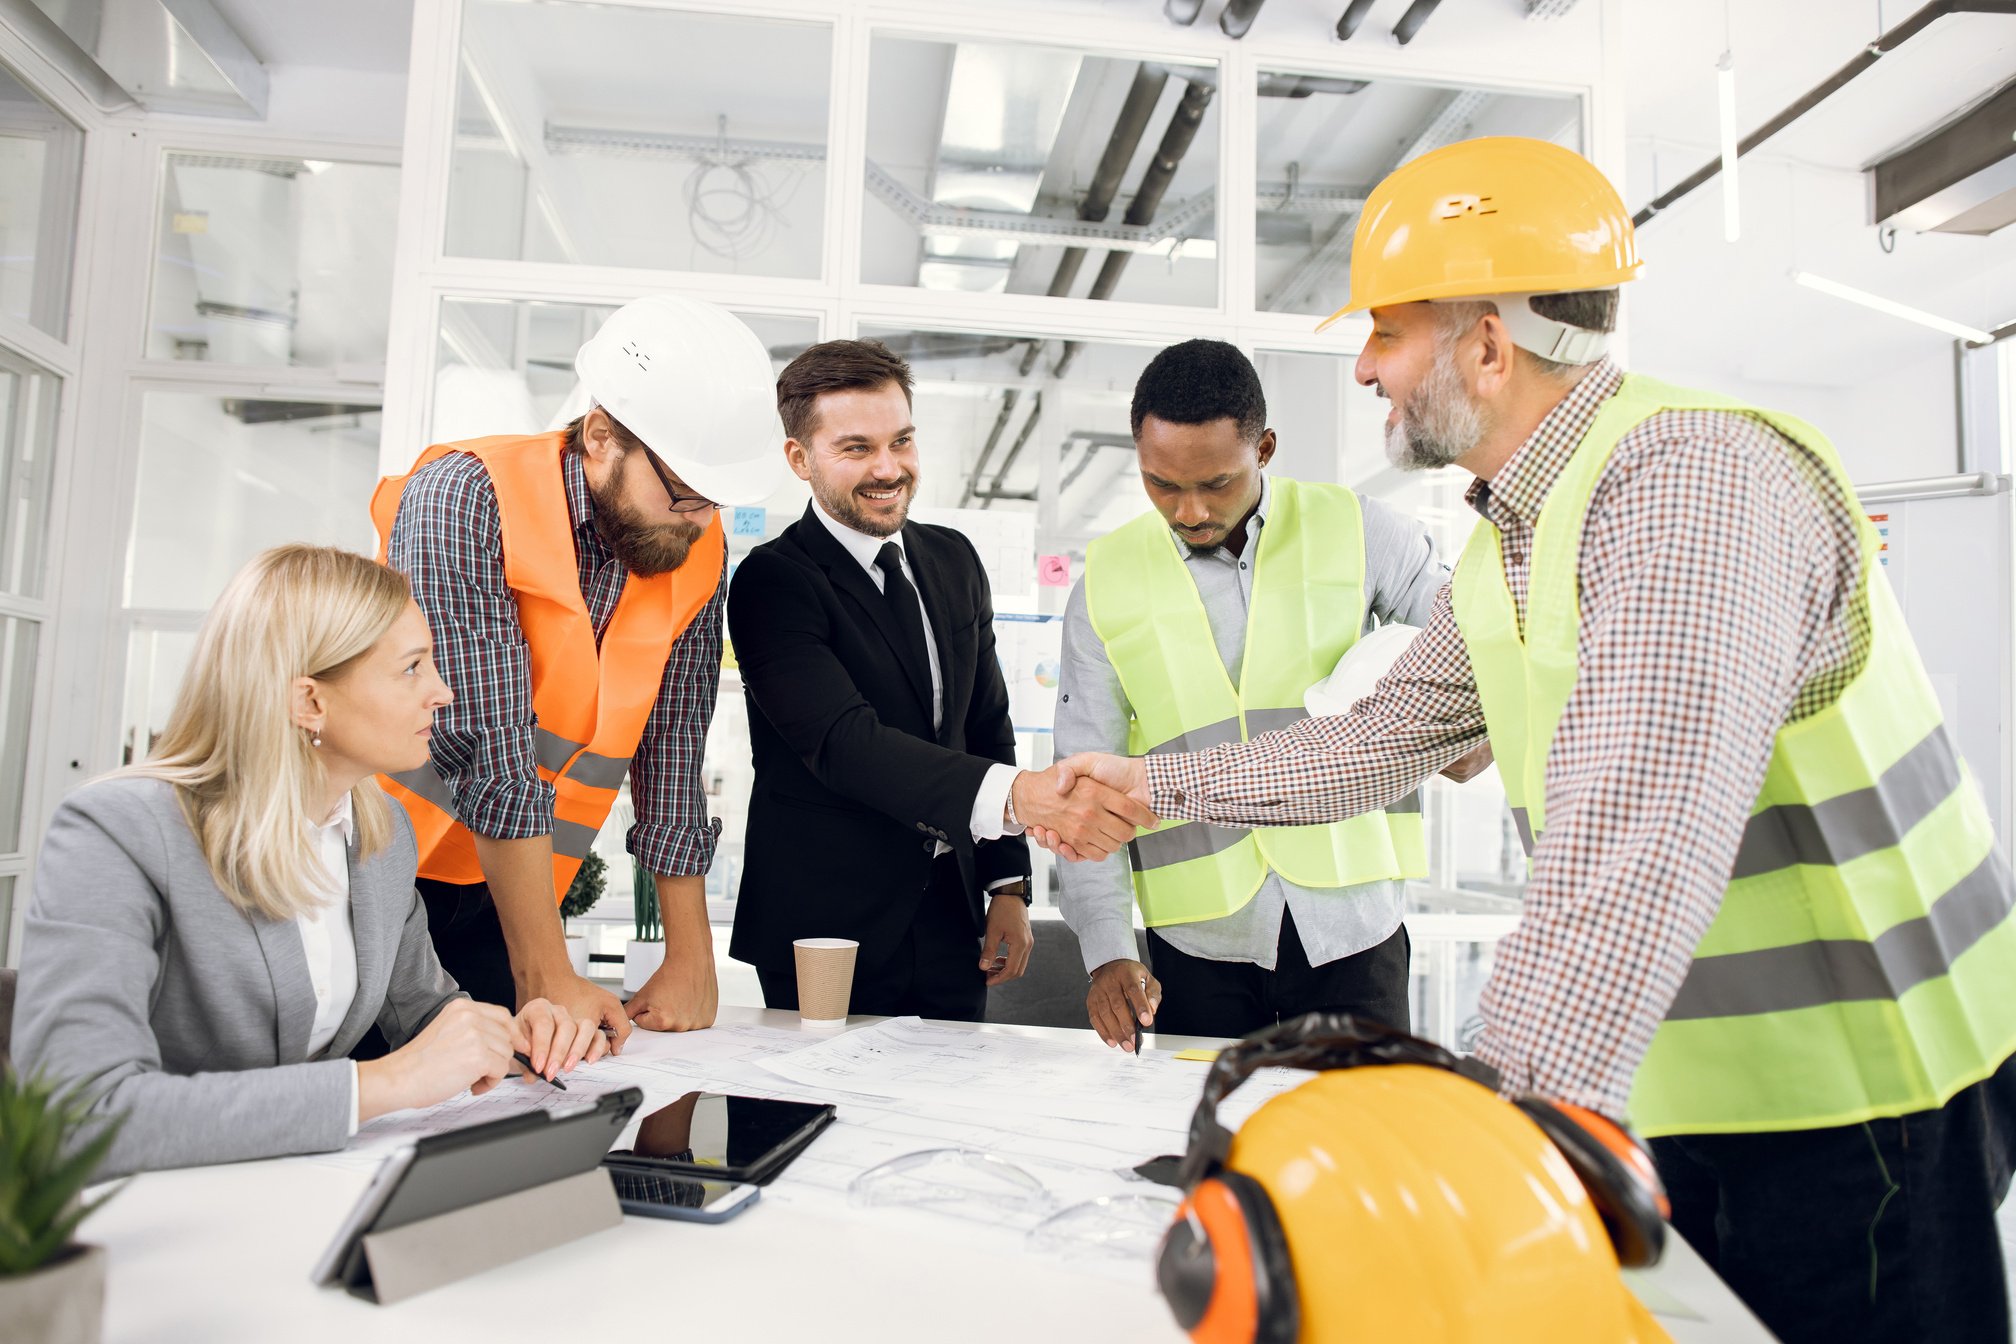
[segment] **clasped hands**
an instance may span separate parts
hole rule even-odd
[[[1150,809],[1145,766],[1141,759],[1094,753],[1083,753],[1061,760],[1045,771],[1026,771],[1016,777],[1012,791],[1014,811],[1029,837],[1067,861],[1101,861],[1131,841],[1139,829],[1154,829],[1160,821]]]

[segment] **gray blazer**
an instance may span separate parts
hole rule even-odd
[[[358,973],[357,997],[326,1051],[311,1061],[306,1054],[316,1004],[297,925],[245,914],[219,891],[168,782],[120,777],[86,784],[60,804],[44,841],[24,929],[13,1050],[17,1069],[90,1087],[100,1114],[127,1114],[103,1175],[337,1149],[345,1144],[353,1113],[349,1051],[374,1021],[395,1049],[410,1039],[459,991],[437,961],[416,887],[417,852],[410,820],[395,803],[392,843],[366,862],[350,854],[350,888]]]

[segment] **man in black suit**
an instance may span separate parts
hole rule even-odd
[[[756,966],[769,1007],[797,1006],[793,939],[842,936],[859,941],[851,1011],[979,1021],[987,988],[1022,975],[1033,943],[1028,917],[1030,861],[1022,826],[1065,827],[1108,854],[1154,819],[1130,799],[1085,780],[1061,794],[1054,774],[1018,771],[1005,682],[996,657],[990,589],[978,555],[962,533],[906,520],[920,472],[908,365],[877,341],[831,341],[808,348],[778,378],[787,461],[815,497],[803,517],[739,564],[728,599],[729,631],[747,691],[755,776],[731,955]]]

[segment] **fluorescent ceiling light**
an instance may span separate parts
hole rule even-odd
[[[1796,283],[1819,292],[1831,295],[1892,316],[1916,323],[1977,344],[1986,344],[1995,340],[1991,333],[1807,272],[1795,271],[1791,277]]]
[[[1735,94],[1735,75],[1732,54],[1725,50],[1717,66],[1718,97],[1720,112],[1720,138],[1721,178],[1725,240],[1732,243],[1740,238],[1740,214],[1738,177],[1739,139],[1737,132]]]

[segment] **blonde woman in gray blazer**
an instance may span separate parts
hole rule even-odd
[[[286,546],[263,553],[236,576],[207,618],[167,729],[148,762],[82,786],[59,806],[44,842],[26,918],[13,1046],[16,1068],[91,1088],[102,1116],[124,1115],[107,1174],[339,1149],[362,1121],[495,1085],[512,1072],[514,1049],[550,1078],[606,1050],[596,1026],[534,999],[515,1016],[463,996],[436,960],[415,886],[416,847],[407,814],[382,794],[373,776],[425,765],[433,713],[451,700],[432,663],[428,626],[398,572],[332,547]],[[383,1058],[356,1064],[345,1056],[373,1022],[395,1048]]]

